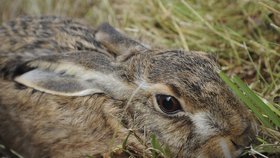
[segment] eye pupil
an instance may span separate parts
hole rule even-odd
[[[164,101],[162,107],[163,105],[165,109],[167,109],[172,110],[173,106],[174,106],[172,101],[171,98],[172,97],[166,97]]]
[[[168,114],[172,114],[176,113],[181,110],[182,110],[181,106],[178,100],[174,97],[167,95],[157,94],[159,95],[156,95],[157,102],[159,106],[162,111]]]

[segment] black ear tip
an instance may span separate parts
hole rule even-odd
[[[13,74],[13,78],[14,78],[25,73],[34,69],[36,68],[28,66],[25,62],[24,64],[18,65],[15,70]]]
[[[214,61],[217,62],[218,60],[218,54],[216,53],[207,53],[208,58],[209,58]]]
[[[119,34],[119,32],[112,26],[107,22],[102,23],[98,28],[97,26],[97,32],[104,32],[110,34],[117,34],[115,33]]]
[[[4,77],[4,78],[8,79],[12,79],[20,75],[22,75],[22,74],[31,70],[35,68],[28,66],[25,62],[18,60],[10,60],[12,61],[8,61],[3,67],[0,67],[0,76],[3,75]]]
[[[100,24],[98,28],[99,28],[102,27],[100,28],[112,27],[109,23],[110,22],[104,22]]]

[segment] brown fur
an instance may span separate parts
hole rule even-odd
[[[241,148],[250,144],[256,134],[256,125],[251,115],[228,88],[218,75],[219,68],[213,58],[205,53],[199,52],[187,52],[179,50],[154,50],[119,33],[107,24],[103,24],[96,31],[87,26],[65,18],[51,17],[24,17],[4,24],[0,29],[0,136],[6,145],[14,149],[26,157],[82,157],[86,155],[106,155],[123,142],[131,129],[142,141],[131,135],[128,140],[129,147],[139,153],[143,152],[145,145],[149,146],[150,136],[153,132],[162,144],[168,145],[174,156],[183,157],[226,157],[221,144],[226,144],[226,148],[232,157],[237,157]],[[172,115],[167,114],[160,110],[155,100],[155,94],[164,94],[174,96],[181,104],[183,111]],[[40,76],[28,75],[29,72],[46,75],[46,80]]]

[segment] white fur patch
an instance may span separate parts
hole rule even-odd
[[[210,124],[211,122],[210,123],[209,118],[207,114],[208,113],[202,112],[200,112],[193,115],[190,115],[190,116],[192,120],[195,125],[196,131],[195,129],[196,133],[198,133],[202,138],[202,140],[209,138],[211,136],[216,134],[217,133],[216,129],[211,126]]]
[[[143,79],[139,80],[141,81],[136,81],[136,84],[142,89],[146,90],[152,86]]]
[[[232,158],[231,153],[230,155],[230,151],[227,145],[227,144],[224,139],[221,139],[219,143],[220,146],[222,150],[225,157],[226,158]]]

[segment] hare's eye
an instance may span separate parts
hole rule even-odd
[[[158,104],[161,110],[165,113],[170,114],[174,114],[182,110],[182,108],[178,100],[177,99],[173,97],[168,95],[167,95],[160,94],[156,95],[157,104]]]

